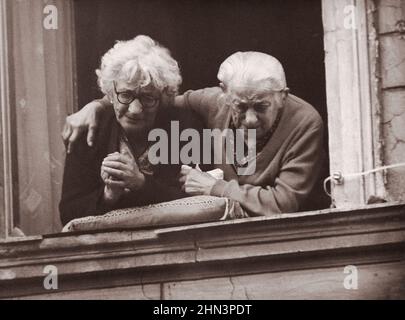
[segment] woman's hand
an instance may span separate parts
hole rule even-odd
[[[126,192],[125,189],[118,187],[114,187],[109,185],[109,181],[113,181],[113,178],[112,180],[110,176],[105,182],[106,184],[104,189],[104,193],[103,198],[104,196],[104,201],[109,204],[114,204],[120,199],[122,195]]]
[[[109,204],[113,204],[117,202],[125,192],[125,189],[119,186],[115,186],[112,182],[116,179],[112,177],[103,169],[105,168],[101,167],[101,177],[105,185],[104,192],[104,201]]]
[[[97,127],[99,122],[99,116],[107,106],[105,99],[101,100],[95,100],[89,103],[85,106],[79,111],[67,117],[65,123],[64,128],[62,134],[62,138],[64,142],[67,149],[67,153],[70,153],[73,149],[75,143],[79,136],[87,131],[87,144],[91,147],[94,143],[96,132]]]
[[[102,165],[102,171],[109,175],[112,179],[109,181],[108,185],[113,188],[129,189],[131,191],[135,191],[141,189],[145,183],[145,178],[144,174],[140,171],[138,166],[135,160],[132,155],[128,154],[122,154],[118,152],[110,154],[103,160]]]
[[[202,172],[185,165],[183,165],[181,169],[181,176],[179,180],[182,183],[184,183],[183,188],[186,193],[192,195],[210,195],[211,190],[215,183],[216,183],[217,179],[213,177],[208,173]]]

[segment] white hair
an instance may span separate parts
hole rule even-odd
[[[220,66],[217,77],[226,88],[249,86],[258,84],[263,88],[272,91],[280,91],[287,88],[286,80],[284,70],[281,64],[277,59],[270,55],[259,52],[249,51],[251,52],[237,52],[228,57]]]
[[[178,89],[182,81],[178,64],[171,56],[169,50],[165,48],[149,37],[144,35],[137,35],[134,39],[126,41],[119,41],[102,57],[100,69],[95,70],[98,77],[98,84],[102,92],[112,98],[113,90],[113,81],[122,80],[127,82],[140,81],[141,87],[152,85],[168,98],[172,98],[178,93]]]

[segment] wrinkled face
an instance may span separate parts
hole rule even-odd
[[[232,109],[232,115],[233,121],[237,129],[256,129],[256,137],[261,138],[270,130],[276,119],[278,110],[283,107],[283,100],[286,95],[284,92],[270,92],[266,90],[258,90],[257,88],[247,87],[240,87],[236,88],[230,88],[226,94],[226,99],[227,103]]]
[[[159,91],[155,89],[152,85],[145,87],[141,87],[136,83],[130,83],[120,80],[114,82],[115,86],[113,104],[117,120],[128,135],[132,135],[143,134],[153,128],[157,112],[159,108],[161,95]]]

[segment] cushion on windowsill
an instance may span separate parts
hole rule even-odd
[[[200,223],[249,217],[241,207],[239,203],[229,199],[212,196],[195,196],[141,207],[128,208],[115,210],[101,216],[90,216],[73,220],[66,224],[61,232],[84,231],[110,229],[120,229],[150,227],[157,227]]]

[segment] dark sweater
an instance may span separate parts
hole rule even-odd
[[[177,180],[181,165],[159,164],[155,167],[153,177],[146,176],[145,186],[137,191],[125,194],[114,206],[108,206],[103,202],[104,184],[100,175],[101,163],[108,154],[119,150],[119,127],[112,108],[102,118],[98,130],[97,140],[95,146],[89,147],[86,142],[86,134],[77,141],[74,151],[66,156],[61,199],[59,206],[61,220],[64,225],[72,219],[93,215],[100,215],[114,209],[152,204],[181,198],[186,196]],[[170,137],[170,121],[179,121],[181,131],[186,128],[196,128],[201,130],[201,124],[191,112],[170,108],[162,108],[157,115],[156,127],[166,130]]]

